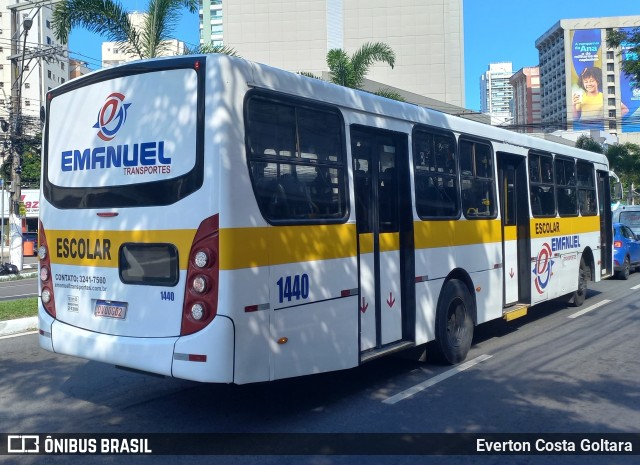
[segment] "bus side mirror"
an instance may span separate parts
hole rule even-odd
[[[619,182],[614,182],[612,186],[613,187],[612,192],[612,200],[616,200],[614,201],[621,200],[623,197],[623,193],[622,184]]]

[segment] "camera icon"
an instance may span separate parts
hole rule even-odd
[[[39,453],[39,441],[40,437],[37,435],[8,435],[7,442],[8,440],[8,447],[7,452],[11,454],[35,454]]]

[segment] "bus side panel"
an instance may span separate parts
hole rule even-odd
[[[502,276],[502,247],[500,242],[487,242],[456,247],[456,266],[468,273],[472,281],[476,304],[477,325],[502,316],[503,289]],[[475,223],[480,231],[483,225],[479,222]]]
[[[269,319],[270,315],[269,292],[269,266],[220,271],[219,313],[228,314],[233,320],[235,328],[235,367],[234,382],[238,384],[266,381],[270,380],[271,347],[274,343],[270,336]],[[233,250],[226,249],[226,253],[233,253]]]
[[[416,337],[416,345],[420,345],[436,339],[435,338],[435,320],[438,297],[445,279],[437,279],[432,281],[416,283],[416,329],[415,333]]]
[[[358,295],[343,296],[343,291],[357,289],[356,257],[322,260],[271,266],[271,318],[272,379],[277,379],[355,367],[359,361],[358,336]]]
[[[357,295],[329,302],[321,302],[295,307],[283,308],[275,311],[273,327],[274,339],[287,338],[287,342],[274,346],[273,380],[309,374],[349,368],[356,366],[358,362],[358,336]]]
[[[498,268],[469,274],[475,291],[477,318],[476,324],[481,324],[499,318],[503,316],[503,308],[502,304],[503,298],[502,288],[503,284],[502,268]]]

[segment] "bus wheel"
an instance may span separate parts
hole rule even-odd
[[[572,294],[570,301],[573,306],[577,307],[581,306],[584,302],[586,298],[589,276],[590,278],[590,272],[589,268],[582,257],[581,259],[579,269],[578,289]]]
[[[474,326],[471,313],[474,304],[467,288],[460,280],[452,279],[446,283],[442,291],[438,304],[436,316],[436,342],[440,353],[446,362],[453,364],[457,364],[466,358],[472,342]]]

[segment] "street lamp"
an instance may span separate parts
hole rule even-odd
[[[15,265],[21,271],[23,267],[23,252],[22,217],[20,209],[21,203],[22,141],[22,122],[21,105],[25,55],[27,35],[33,24],[33,18],[25,17],[22,24],[24,38],[19,69],[17,59],[15,66],[17,77],[17,84],[14,88],[16,97],[15,101],[13,141],[12,148],[14,150],[12,164],[12,193],[13,197],[10,203],[10,262]],[[14,41],[19,41],[19,36]]]

